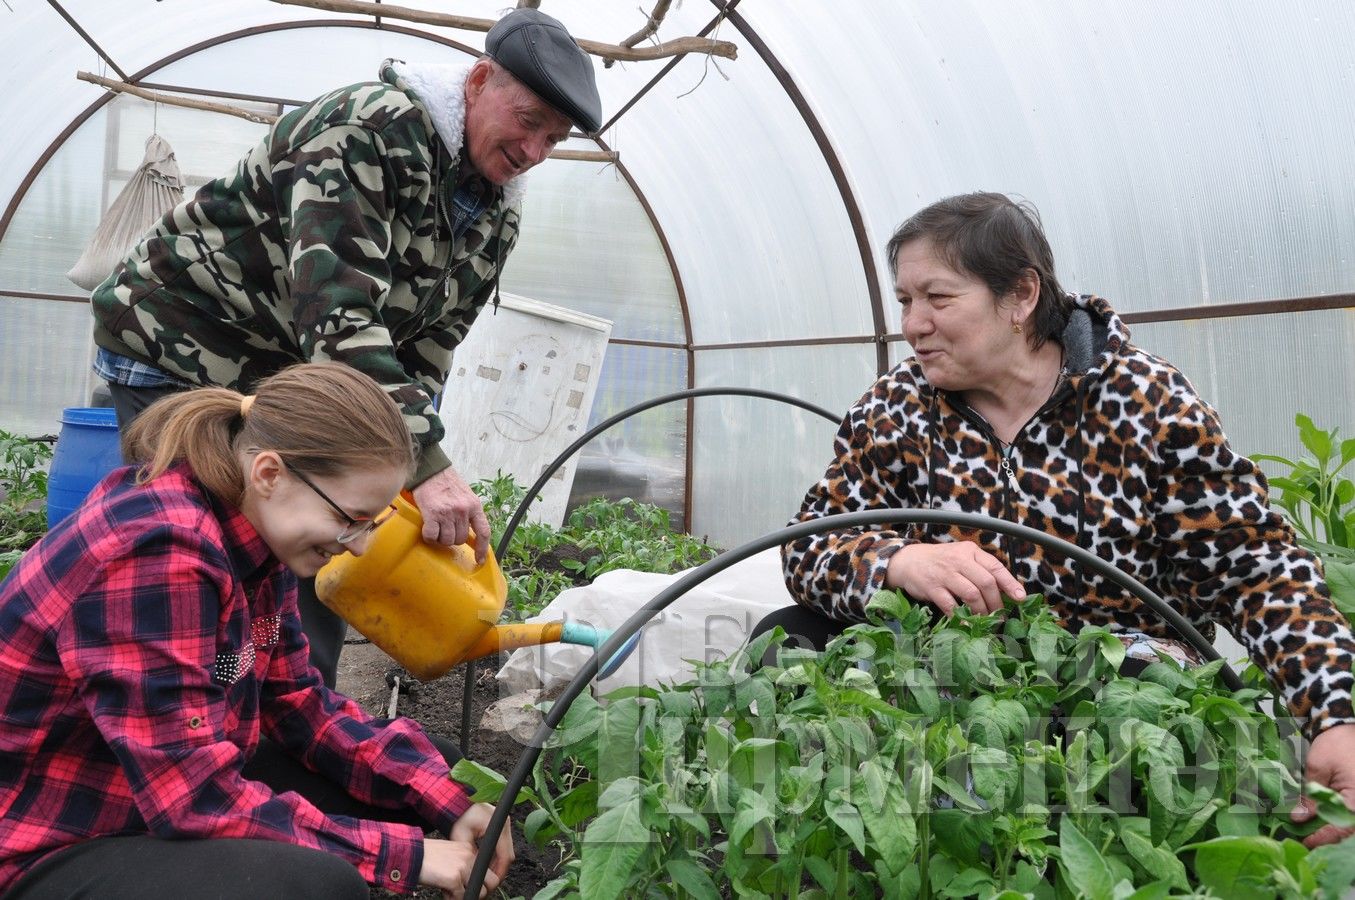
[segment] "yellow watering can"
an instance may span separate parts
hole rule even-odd
[[[319,599],[421,681],[437,678],[459,663],[504,650],[559,641],[600,648],[612,632],[566,620],[540,623],[498,624],[506,602],[507,583],[491,549],[485,563],[477,568],[470,544],[448,548],[423,541],[421,514],[405,494],[395,500],[396,514],[375,530],[362,556],[345,553],[333,558],[317,574],[316,589]],[[638,643],[638,632],[599,671],[599,679],[613,673]]]

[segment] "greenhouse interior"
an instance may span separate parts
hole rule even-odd
[[[452,897],[482,886],[502,897],[1331,897],[1355,897],[1355,636],[1355,216],[1355,121],[1341,111],[1355,86],[1355,6],[1338,0],[1255,2],[604,0],[0,0],[0,122],[0,645],[1,742],[0,817],[0,896],[57,896],[115,840],[257,836],[305,856],[179,858],[158,845],[140,878],[237,864],[286,874],[236,895],[333,897],[354,868],[369,896]],[[337,623],[334,671],[268,649],[313,633],[306,612],[212,599],[222,630],[202,633],[203,663],[123,646],[183,647],[149,616],[149,587],[98,588],[111,552],[156,591],[155,615],[180,616],[172,566],[136,541],[169,540],[111,496],[144,496],[179,468],[122,476],[130,416],[187,386],[237,390],[231,440],[288,402],[252,388],[286,362],[324,362],[354,329],[374,340],[399,383],[376,378],[412,430],[419,461],[325,464],[297,489],[281,445],[244,451],[231,498],[187,476],[210,515],[240,519],[286,583]],[[193,297],[268,272],[244,303],[295,305],[293,319],[224,321],[248,366],[184,336],[147,335],[188,322],[156,278],[195,253]],[[433,238],[396,220],[350,240],[369,268],[332,256],[292,219],[346,189],[359,221],[422,179]],[[254,775],[259,741],[338,781],[346,802],[411,807],[424,830],[337,812]],[[342,700],[348,738],[322,737],[321,706],[305,706],[309,737],[240,692],[284,675]],[[397,298],[471,293],[461,324],[398,337]],[[335,543],[291,552],[278,482],[344,528]],[[376,413],[291,405],[338,449],[380,429]],[[432,568],[372,576],[377,544],[404,520]],[[372,605],[397,577],[447,617],[395,623]],[[219,778],[209,798],[153,774],[143,753]],[[511,181],[487,174],[491,127],[550,135],[502,153]],[[126,697],[136,668],[173,665],[173,695]],[[378,147],[376,166],[325,157],[330,132],[347,147]],[[476,508],[433,513],[445,475]],[[326,319],[358,279],[364,319]],[[334,126],[323,94],[370,118]],[[230,189],[241,232],[210,220]],[[398,111],[425,144],[391,145]],[[456,758],[453,790],[420,780]],[[429,101],[441,77],[453,78],[451,106]],[[133,603],[126,628],[110,626],[112,603]],[[419,269],[391,268],[384,252],[417,256]],[[369,763],[400,740],[405,764]],[[67,727],[80,750],[49,757]],[[159,497],[162,526],[188,511]],[[141,431],[142,451],[179,433]],[[260,820],[280,796],[286,823]]]

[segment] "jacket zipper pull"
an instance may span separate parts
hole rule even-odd
[[[1012,447],[1009,445],[1003,449],[1000,464],[1005,477],[1009,484],[1014,480],[1014,474],[1011,462]]]

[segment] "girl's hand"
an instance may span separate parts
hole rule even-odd
[[[420,884],[436,887],[442,890],[445,897],[457,900],[464,898],[466,884],[473,869],[479,846],[495,809],[491,804],[479,803],[469,808],[453,825],[450,840],[426,839],[424,843],[424,859],[420,877]],[[482,898],[497,889],[515,857],[511,828],[506,827],[500,834],[490,866],[486,873],[480,894]]]

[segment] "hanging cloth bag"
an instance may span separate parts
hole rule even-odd
[[[90,243],[74,266],[67,274],[68,279],[86,290],[93,290],[124,260],[138,241],[155,222],[183,199],[183,187],[180,172],[173,150],[165,140],[156,133],[147,138],[144,160],[124,188],[114,200],[95,231]]]

